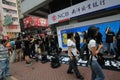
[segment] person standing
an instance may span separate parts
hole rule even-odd
[[[98,29],[98,33],[96,37],[96,43],[99,44],[103,43],[102,39],[102,35],[99,30],[101,29],[97,28]]]
[[[7,80],[7,76],[8,78],[10,76],[9,63],[9,56],[8,49],[5,45],[5,44],[4,40],[1,40],[0,43],[0,67],[1,65],[0,72],[0,80],[2,80],[2,77],[4,77],[4,80]]]
[[[22,61],[22,43],[20,38],[18,37],[16,41],[15,42],[15,50],[17,58],[17,61]]]
[[[108,27],[106,31],[106,42],[108,46],[108,54],[109,56],[112,51],[113,51],[114,55],[112,56],[115,57],[116,56],[116,52],[113,46],[115,46],[113,44],[115,40],[115,36],[114,32],[111,31],[110,27]]]
[[[12,53],[10,57],[10,62],[14,62],[14,61],[16,57],[14,50],[15,46],[15,40],[13,39],[10,40],[11,50]]]
[[[35,51],[35,39],[32,37],[34,36],[30,36],[31,50],[30,48],[31,52],[31,56],[34,60],[36,52]]]
[[[10,43],[12,51],[13,52],[14,51],[15,41],[14,39],[11,39]]]
[[[25,60],[27,65],[31,65],[30,54],[30,50],[31,52],[30,47],[30,42],[27,36],[24,37],[24,43],[23,41],[24,46],[24,50]]]
[[[77,67],[77,61],[76,57],[78,57],[78,54],[76,54],[80,52],[76,49],[76,46],[73,33],[69,33],[68,36],[67,44],[68,48],[68,55],[70,58],[69,65],[69,69],[68,67],[67,73],[69,74],[74,73],[72,71],[73,69],[75,73],[77,78],[81,78],[79,79],[84,80],[83,76],[81,75]]]
[[[87,35],[86,31],[83,31],[82,33],[83,39],[83,43],[86,44],[87,42]]]
[[[90,80],[104,80],[105,78],[104,72],[103,72],[101,67],[99,63],[97,61],[96,55],[98,54],[103,46],[103,44],[99,44],[99,47],[97,47],[97,44],[95,39],[98,33],[98,31],[96,27],[92,26],[88,29],[88,47],[90,55],[90,60],[89,58],[90,63],[89,61],[92,73],[92,78],[91,76],[92,79]]]
[[[9,38],[6,42],[6,47],[8,48],[8,52],[11,57],[12,52],[11,51],[11,46]]]
[[[45,51],[46,51],[48,55],[52,55],[50,53],[50,40],[49,35],[45,34],[45,41],[44,39],[45,45],[44,43],[45,47]]]
[[[100,29],[101,28],[97,27],[98,31],[98,33],[95,39],[97,44],[97,45],[102,44],[103,44],[102,37],[102,33],[101,35]],[[102,56],[104,52],[104,48],[102,48],[99,53],[100,53],[101,57]]]
[[[74,39],[75,38],[76,47],[79,52],[80,52],[80,37],[78,33],[76,31],[75,35]]]
[[[117,42],[117,51],[118,51],[115,58],[117,61],[120,55],[120,28],[119,31],[118,31],[116,36]]]

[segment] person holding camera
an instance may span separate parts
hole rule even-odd
[[[97,48],[97,43],[95,39],[98,34],[98,30],[95,26],[91,26],[90,28],[89,26],[88,33],[88,47],[90,56],[89,61],[89,63],[91,68],[92,74],[92,78],[91,76],[92,79],[90,80],[104,80],[105,78],[104,72],[102,71],[102,67],[100,65],[97,60],[97,55],[100,51],[103,46],[103,44],[99,44]]]

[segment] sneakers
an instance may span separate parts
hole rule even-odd
[[[116,56],[117,55],[113,55],[114,59]]]
[[[67,74],[73,74],[73,72],[71,71],[67,71]]]

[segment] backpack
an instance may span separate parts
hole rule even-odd
[[[56,55],[52,58],[51,59],[51,63],[50,64],[52,68],[57,68],[61,66],[59,59],[60,58]]]

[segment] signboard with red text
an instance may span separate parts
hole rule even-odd
[[[44,18],[35,17],[31,16],[27,17],[23,20],[24,24],[24,28],[37,27],[47,27],[48,25],[48,20]]]

